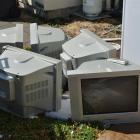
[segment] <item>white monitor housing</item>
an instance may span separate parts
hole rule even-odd
[[[116,57],[116,49],[111,45],[103,40],[92,32],[88,30],[84,29],[83,29],[79,35],[63,44],[62,49],[63,49],[63,53],[60,56],[62,61],[63,67],[63,72],[66,77],[67,77],[67,71],[69,70],[73,70],[77,68],[84,62],[92,60],[103,59],[109,58]]]
[[[101,121],[111,123],[117,123],[140,122],[140,67],[134,64],[124,65],[114,63],[107,60],[94,60],[96,61],[91,61],[83,63],[77,70],[68,71],[69,91],[70,89],[71,105],[72,119],[80,121]]]
[[[0,52],[2,51],[2,47],[6,45],[10,45],[21,48],[23,47],[23,41],[24,43],[23,39],[24,41],[23,36],[23,24],[16,24],[16,26],[14,27],[2,29],[0,31]]]
[[[23,117],[27,117],[46,111],[58,111],[61,107],[62,77],[62,70],[61,61],[59,60],[31,52],[17,48],[16,48],[9,46],[5,46],[3,52],[0,57],[0,108],[7,111],[14,113]]]
[[[61,29],[57,28],[43,26],[39,26],[35,23],[31,24],[30,25],[30,41],[31,47],[34,52],[38,53],[55,58],[59,59],[60,57],[60,53],[62,53],[62,45],[66,40],[66,36],[65,34]]]

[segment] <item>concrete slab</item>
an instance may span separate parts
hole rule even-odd
[[[140,123],[131,123],[129,124],[123,124],[113,125],[111,128],[112,131],[114,131],[127,134],[140,134]]]

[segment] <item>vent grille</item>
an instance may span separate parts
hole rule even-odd
[[[25,86],[26,94],[26,101],[27,103],[34,102],[38,101],[45,98],[48,98],[48,80],[44,81],[43,81],[36,83],[35,83],[28,85]]]
[[[26,92],[33,91],[31,90],[36,90],[40,88],[43,88],[48,86],[48,80],[44,81],[42,81],[28,85],[25,86],[25,87]]]

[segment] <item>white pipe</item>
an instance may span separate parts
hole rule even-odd
[[[103,40],[111,42],[112,41],[121,41],[123,39],[121,38],[103,38]]]

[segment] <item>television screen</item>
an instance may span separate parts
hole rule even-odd
[[[88,79],[82,79],[81,82],[82,97],[83,107],[83,115],[105,114],[112,113],[131,112],[136,112],[138,109],[138,76],[125,76],[121,77],[113,77]]]

